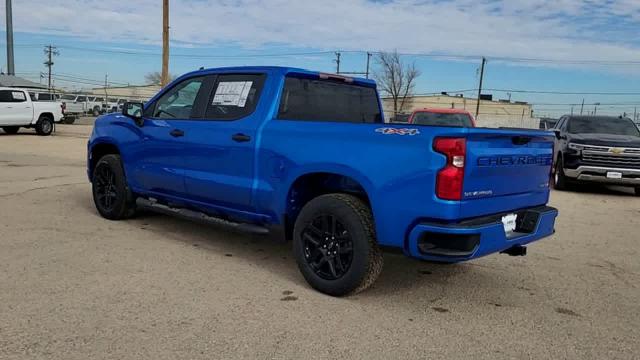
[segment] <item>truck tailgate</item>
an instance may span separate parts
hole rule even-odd
[[[544,204],[548,201],[550,172],[553,161],[554,138],[551,132],[521,129],[491,129],[475,128],[469,130],[466,142],[465,172],[460,213],[463,218],[510,211]]]

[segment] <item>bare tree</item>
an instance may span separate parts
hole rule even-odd
[[[158,70],[153,72],[148,73],[144,76],[146,84],[155,85],[160,85],[161,83],[161,74]],[[168,80],[170,82],[175,79],[175,75],[169,73]]]
[[[402,61],[400,56],[397,51],[392,52],[380,52],[376,57],[376,61],[378,68],[373,74],[381,90],[393,99],[393,106],[394,116],[403,110],[407,99],[413,92],[415,86],[416,78],[420,76],[421,72],[416,67],[415,62],[410,63],[406,63]]]

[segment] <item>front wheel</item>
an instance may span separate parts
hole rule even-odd
[[[8,134],[17,134],[20,128],[19,126],[5,126],[7,127],[2,127],[3,131]]]
[[[92,179],[92,190],[94,203],[98,211],[102,217],[112,220],[118,220],[130,217],[135,213],[135,205],[132,194],[128,187],[122,165],[120,156],[115,154],[110,154],[103,157],[98,161],[93,172]]]
[[[563,170],[563,163],[562,158],[563,157],[559,156],[556,162],[553,174],[553,181],[554,189],[559,190],[566,190],[567,186],[567,182],[566,177]]]
[[[39,119],[36,124],[35,129],[36,129],[36,133],[41,136],[47,136],[52,134],[54,128],[54,124],[53,119],[48,116],[47,116],[42,115]]]
[[[293,238],[293,251],[299,268],[306,281],[316,290],[332,296],[342,296],[359,292],[373,284],[382,270],[383,258],[376,239],[373,217],[370,208],[361,200],[348,194],[327,194],[313,199],[304,206],[295,222]]]

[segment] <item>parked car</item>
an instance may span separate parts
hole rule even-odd
[[[86,108],[88,113],[94,116],[99,116],[102,112],[103,114],[103,109],[105,105],[105,98],[100,96],[88,96],[87,99],[87,104]]]
[[[58,103],[51,101],[32,101],[29,92],[22,89],[14,88],[0,87],[0,126],[7,134],[16,134],[21,127],[28,128],[35,128],[38,135],[50,135],[54,128],[54,122],[58,122],[62,120],[63,116],[61,107]]]
[[[92,185],[94,203],[101,216],[113,220],[125,219],[141,208],[233,228],[238,231],[262,234],[279,234],[293,242],[293,253],[302,274],[312,288],[337,297],[362,290],[374,283],[383,265],[381,247],[397,248],[414,258],[444,262],[461,262],[497,252],[524,256],[527,244],[553,234],[557,210],[547,206],[554,136],[541,130],[463,128],[434,126],[425,131],[423,126],[384,124],[375,81],[283,67],[235,67],[191,72],[172,82],[147,103],[126,103],[121,114],[110,114],[97,118],[88,146],[87,172]]]
[[[401,114],[396,114],[396,115],[392,117],[390,122],[393,123],[404,124],[408,123],[409,118],[411,114],[405,114],[399,113]]]
[[[64,94],[59,98],[62,102],[63,109],[65,117],[64,122],[67,123],[73,123],[77,117],[83,116],[87,111],[87,95]]]
[[[622,185],[635,188],[635,194],[640,196],[640,131],[630,119],[622,117],[604,116],[584,116],[568,115],[560,118],[553,130],[556,134],[554,177],[554,187],[559,190],[564,190],[573,183],[580,182],[592,182]]]
[[[475,119],[468,111],[460,109],[430,108],[423,109],[414,111],[410,116],[408,120],[409,124],[419,125],[438,126],[471,127],[475,127]]]

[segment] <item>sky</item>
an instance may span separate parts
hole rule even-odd
[[[599,102],[598,113],[617,115],[623,112],[632,113],[640,104],[640,0],[322,0],[170,0],[171,73],[180,74],[202,67],[249,65],[287,65],[323,71],[336,71],[334,51],[341,51],[341,71],[365,72],[367,51],[398,51],[406,62],[415,62],[421,72],[415,93],[467,90],[465,96],[475,96],[473,89],[478,87],[478,69],[482,56],[488,57],[483,87],[487,89],[525,90],[529,92],[486,90],[495,97],[532,102],[538,115],[556,115],[579,109],[583,98],[588,112]],[[72,89],[87,88],[104,82],[106,74],[111,85],[144,83],[144,75],[161,68],[162,0],[13,0],[13,15],[16,71],[18,75],[40,82],[40,72],[45,72],[43,46],[49,44],[56,46],[58,51],[53,69],[56,86]],[[0,66],[6,71],[5,34],[3,30],[0,49]],[[548,94],[539,92],[565,92],[594,94]],[[5,20],[5,8],[1,5],[0,19]]]

